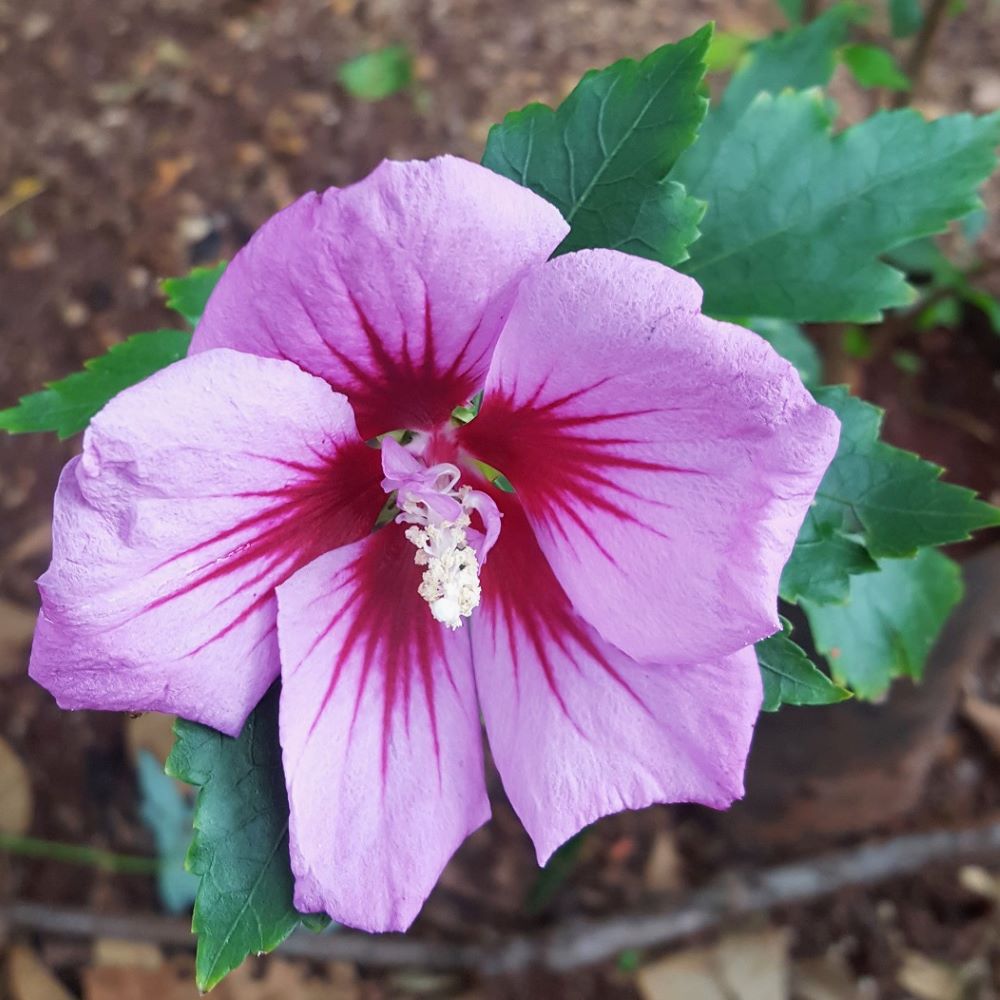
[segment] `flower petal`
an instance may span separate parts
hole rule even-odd
[[[681,666],[639,664],[602,639],[574,610],[547,563],[516,500],[498,498],[504,513],[503,532],[482,575],[483,601],[472,622],[475,675],[491,750],[511,803],[535,843],[539,864],[544,864],[555,849],[584,826],[607,814],[660,802],[696,802],[722,809],[743,795],[743,771],[762,697],[761,679],[753,647],[712,663]]]
[[[266,223],[224,272],[194,336],[193,351],[225,346],[264,356],[288,358],[348,394],[365,438],[398,428],[428,428],[447,419],[454,407],[468,400],[480,386],[514,286],[529,266],[544,261],[569,230],[556,209],[532,192],[475,164],[444,156],[427,162],[385,162],[365,179],[348,188],[307,195]]]
[[[734,652],[779,629],[776,611],[779,578],[805,514],[838,442],[839,424],[832,412],[815,404],[793,368],[754,333],[700,316],[695,283],[661,265],[611,251],[585,251],[552,260],[524,281],[496,350],[480,415],[462,429],[462,441],[472,454],[500,470],[513,484],[552,568],[576,608],[604,637],[635,658],[652,662],[700,663]]]
[[[169,711],[234,734],[279,672],[274,586],[320,553],[369,533],[383,503],[378,452],[360,442],[348,402],[325,383],[290,364],[222,350],[183,360],[117,396],[93,421],[84,438],[84,453],[65,468],[55,500],[53,561],[40,582],[42,608],[30,663],[31,675],[54,694],[62,707]]]
[[[303,912],[326,911],[337,921],[370,931],[403,930],[412,922],[448,860],[466,836],[490,817],[483,773],[481,732],[473,681],[468,636],[438,624],[417,592],[422,572],[414,563],[414,549],[397,526],[389,526],[350,546],[320,557],[279,588],[279,636],[282,663],[281,736],[290,807],[291,860],[296,879],[295,904]]]

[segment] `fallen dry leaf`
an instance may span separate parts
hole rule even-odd
[[[26,668],[25,652],[32,637],[37,616],[35,612],[5,599],[0,599],[0,677],[9,676],[24,672]]]
[[[52,974],[33,950],[24,946],[16,945],[9,949],[6,964],[6,987],[10,1000],[74,1000],[72,995],[64,985]]]
[[[107,966],[152,969],[159,969],[164,963],[163,954],[157,946],[151,943],[102,938],[95,940],[93,948],[93,963],[97,966]]]
[[[770,928],[764,931],[736,933],[725,936],[712,948],[688,950],[643,967],[637,974],[637,985],[644,1000],[787,1000],[789,993],[788,951],[790,934],[787,929]]]
[[[332,964],[324,975],[314,975],[307,963],[284,960],[273,956],[257,961],[249,961],[225,978],[211,993],[212,1000],[360,1000],[361,994],[354,968],[341,963]],[[199,997],[190,963],[180,958],[162,962],[159,968],[112,965],[97,965],[83,970],[84,1000],[195,1000]]]
[[[3,194],[0,194],[0,217],[18,206],[42,193],[45,189],[45,185],[38,177],[27,176],[16,179]]]
[[[1000,756],[1000,706],[973,696],[966,696],[963,702],[962,711],[965,718],[972,725],[994,753]]]
[[[195,164],[195,159],[190,153],[177,157],[158,160],[155,165],[155,177],[147,190],[147,197],[151,199],[159,198],[171,192],[184,177],[191,171]]]
[[[8,263],[13,270],[26,271],[38,269],[52,264],[57,259],[57,250],[53,243],[44,239],[18,244],[8,251]]]
[[[186,974],[172,966],[164,965],[157,970],[109,965],[84,969],[82,975],[84,1000],[159,1000],[198,1000],[199,994],[190,971]]]
[[[968,891],[995,902],[1000,902],[1000,879],[980,866],[971,865],[960,868],[958,879],[961,886]]]
[[[904,955],[902,965],[897,975],[897,983],[919,1000],[962,1000],[963,985],[961,977],[957,969],[916,952],[908,952]]]
[[[832,952],[821,957],[797,962],[792,969],[792,1000],[877,1000],[878,986],[872,979],[858,984],[842,954]]]
[[[245,964],[224,981],[217,990],[221,992],[223,986],[228,986],[230,993],[223,992],[219,1000],[359,1000],[361,993],[353,968],[338,964],[331,968],[332,977],[311,975],[306,963],[290,961],[272,957],[264,962],[264,976],[255,979],[252,964]]]
[[[677,890],[683,886],[683,860],[678,850],[675,839],[671,833],[662,830],[657,832],[645,867],[644,876],[646,886],[651,890],[657,892],[668,892]]]
[[[33,804],[32,791],[28,772],[19,755],[0,737],[0,831],[7,834],[20,835],[26,833],[30,826],[33,812]]]

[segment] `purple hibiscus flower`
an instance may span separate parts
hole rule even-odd
[[[792,367],[751,331],[702,317],[696,282],[661,265],[612,251],[584,251],[547,260],[569,228],[556,210],[531,192],[476,165],[444,157],[425,163],[386,163],[354,187],[305,196],[265,225],[226,270],[195,333],[191,356],[117,396],[93,421],[56,494],[53,564],[40,582],[43,604],[29,669],[64,707],[169,711],[235,735],[267,688],[281,675],[280,734],[288,793],[296,906],[372,931],[408,927],[455,848],[490,815],[483,770],[482,721],[507,792],[544,861],[570,835],[602,815],[655,802],[692,801],[723,808],[742,794],[742,774],[762,690],[752,643],[775,632],[778,577],[838,440],[838,421],[810,398]],[[483,390],[479,416],[461,425],[451,413]],[[497,489],[492,469],[504,473],[515,492]]]

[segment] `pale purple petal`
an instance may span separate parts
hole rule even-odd
[[[368,534],[385,499],[379,487],[379,454],[359,440],[348,402],[323,382],[288,363],[222,350],[183,360],[119,395],[95,417],[85,436],[83,454],[65,469],[55,500],[53,561],[40,582],[42,606],[29,672],[67,708],[168,711],[234,734],[279,672],[274,586],[324,551]]]
[[[481,413],[460,432],[469,452],[503,472],[512,483],[552,567],[575,607],[604,637],[635,658],[652,662],[690,663],[714,660],[744,647],[777,630],[777,585],[802,521],[838,442],[839,424],[833,413],[815,403],[793,368],[754,333],[698,314],[698,289],[693,281],[655,263],[611,251],[584,251],[550,261],[525,280],[496,349]]]
[[[475,675],[491,749],[510,801],[534,841],[540,865],[575,832],[604,815],[661,802],[695,802],[722,809],[743,795],[743,771],[763,691],[753,647],[711,663],[669,666],[637,663],[605,641],[576,614],[551,572],[516,501],[504,499],[504,531],[482,576],[483,602],[472,621]]]
[[[291,862],[296,881],[295,905],[304,912],[324,911],[340,922],[370,931],[403,930],[412,922],[451,855],[467,835],[490,817],[483,776],[481,735],[467,633],[450,631],[433,619],[426,603],[417,595],[421,572],[414,562],[414,549],[397,526],[390,526],[359,542],[319,558],[279,588],[279,634],[282,664],[280,729],[290,809]]]
[[[427,162],[386,162],[352,187],[307,195],[266,223],[227,268],[210,300],[194,337],[193,351],[224,346],[265,356],[288,358],[349,395],[365,438],[397,428],[428,428],[446,419],[454,407],[467,401],[480,386],[514,286],[529,267],[545,260],[569,230],[557,210],[532,192],[475,164],[444,156]]]

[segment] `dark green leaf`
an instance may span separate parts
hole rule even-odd
[[[754,45],[732,78],[720,102],[711,108],[699,132],[696,142],[680,156],[672,178],[679,181],[682,176],[698,178],[709,172],[723,142],[756,97],[763,92],[777,94],[787,89],[800,90],[827,84],[835,70],[837,49],[846,39],[848,26],[857,15],[857,5],[843,2],[832,7],[805,27],[774,35]]]
[[[835,679],[853,689],[862,698],[875,698],[884,694],[893,679],[900,676],[920,678],[929,652],[952,608],[961,597],[962,585],[957,565],[934,549],[923,549],[912,559],[881,560],[879,571],[852,577],[848,603],[841,605],[818,605],[803,600],[816,646],[826,656]]]
[[[819,603],[839,603],[847,600],[851,577],[857,574],[876,571],[879,567],[862,544],[839,533],[832,524],[819,522],[814,508],[809,511],[798,536],[791,556],[782,573],[780,591],[784,600],[794,603],[805,597]]]
[[[538,103],[512,113],[490,131],[483,164],[535,191],[556,206],[573,228],[558,252],[591,247],[618,248],[672,264],[684,258],[686,246],[697,236],[696,223],[704,207],[692,202],[677,184],[662,182],[681,152],[693,141],[708,104],[700,92],[711,30],[708,26],[682,42],[660,48],[640,62],[622,60],[605,69],[588,73],[556,111]]]
[[[226,262],[224,261],[213,267],[201,267],[195,268],[185,276],[165,279],[162,283],[162,288],[167,297],[167,306],[181,314],[193,328],[201,318],[208,300],[226,267]]]
[[[776,97],[760,95],[723,138],[709,160],[682,158],[672,175],[692,193],[710,204],[700,227],[703,232],[680,269],[696,278],[705,290],[705,310],[716,316],[765,315],[801,321],[873,321],[885,308],[912,303],[914,294],[901,273],[878,259],[894,247],[941,230],[980,204],[975,189],[996,165],[995,146],[1000,139],[1000,114],[978,118],[963,114],[927,122],[914,110],[883,112],[834,137],[829,109],[819,93],[785,93]]]
[[[783,631],[760,642],[755,646],[764,686],[764,699],[761,710],[775,712],[784,704],[799,705],[820,705],[837,703],[850,697],[849,692],[836,684],[813,663],[806,654],[790,637],[791,628],[788,620],[782,619]]]
[[[894,37],[903,38],[915,34],[919,29],[923,21],[923,12],[920,0],[889,0],[891,30]]]
[[[412,59],[408,50],[402,45],[395,45],[359,56],[341,65],[338,74],[339,81],[352,96],[368,101],[380,101],[406,88],[412,80]]]
[[[877,408],[853,396],[843,387],[827,387],[814,391],[818,401],[834,410],[843,423],[838,451],[819,488],[812,514],[818,524],[849,535],[862,534],[868,551],[876,558],[910,556],[920,547],[964,540],[978,529],[1000,523],[1000,510],[977,499],[972,490],[940,481],[941,468],[914,455],[877,440],[883,413]]]
[[[752,318],[745,324],[770,343],[776,351],[795,366],[804,384],[810,386],[818,384],[822,375],[822,362],[817,348],[808,338],[800,326],[786,320],[763,318]]]
[[[163,330],[132,336],[103,355],[85,362],[84,370],[49,384],[43,391],[23,397],[17,405],[0,412],[0,429],[13,434],[54,430],[63,439],[83,430],[95,414],[112,398],[124,389],[145,379],[150,375],[185,356],[192,336],[185,331]]]
[[[834,5],[806,26],[771,36],[753,47],[748,58],[731,80],[718,107],[711,111],[705,126],[714,132],[721,128],[728,129],[763,91],[775,95],[787,89],[800,90],[822,86],[829,82],[836,66],[837,50],[845,40],[849,26],[861,16],[861,8],[856,4],[847,2]],[[699,137],[695,150],[704,141],[713,142],[704,132]]]
[[[873,88],[883,88],[895,91],[909,90],[910,81],[899,67],[893,55],[887,50],[879,46],[859,43],[845,46],[840,52],[844,63],[858,82],[864,87]]]
[[[525,901],[525,908],[530,913],[536,913],[544,908],[553,898],[575,869],[581,851],[590,828],[584,828],[559,847],[552,855],[532,886]]]
[[[204,726],[179,720],[176,725],[176,743],[167,763],[167,773],[199,788],[193,840],[187,861],[189,870],[201,879],[194,908],[193,931],[198,935],[196,978],[200,990],[209,990],[250,955],[274,950],[303,919],[293,906],[293,878],[289,863],[288,808],[278,738],[278,688],[276,684],[248,719],[239,737],[234,740]]]

